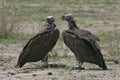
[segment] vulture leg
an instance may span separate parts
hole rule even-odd
[[[82,66],[83,62],[78,62],[78,66],[77,67],[73,67],[69,69],[71,70],[83,70],[85,68],[83,67]]]
[[[86,68],[82,67],[83,62],[78,62],[78,69],[82,70]]]
[[[78,61],[78,69],[83,70],[84,68],[83,66],[82,68],[83,60],[82,62],[78,56],[76,56],[76,60]]]
[[[43,63],[42,68],[48,68],[49,67],[48,60],[48,55],[46,55],[42,60]]]
[[[83,70],[85,68],[83,67],[82,66],[83,62],[76,56],[76,58],[78,62],[78,66],[77,67],[73,67],[69,70]]]

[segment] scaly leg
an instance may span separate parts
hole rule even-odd
[[[48,62],[48,55],[46,55],[42,60],[43,63],[42,68],[48,68],[49,67]]]
[[[83,67],[82,66],[83,62],[78,62],[78,69],[84,70],[83,69],[85,68]]]
[[[69,70],[79,70],[77,69],[82,70],[85,68],[83,67],[82,66],[83,62],[81,61],[79,57],[76,56],[76,60],[78,61],[78,66],[77,67],[73,67]]]

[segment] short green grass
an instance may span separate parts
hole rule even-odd
[[[120,30],[115,30],[111,31],[100,31],[96,33],[100,38],[101,42],[100,40],[100,44],[103,44],[112,42],[113,43],[120,42]]]
[[[102,1],[96,0],[90,0],[92,1],[86,0],[56,0],[58,1],[54,0],[25,0],[26,1],[22,0],[1,0],[1,3],[3,3],[2,12],[5,15],[12,15],[12,14],[15,10],[16,14],[16,17],[22,21],[30,21],[28,20],[33,19],[33,21],[37,21],[42,18],[44,18],[48,15],[51,15],[58,16],[62,15],[66,13],[73,13],[77,18],[78,16],[81,20],[83,19],[87,19],[85,18],[92,19],[94,22],[94,19],[101,19],[102,15],[107,21],[107,17],[111,17],[108,15],[112,14],[108,12],[113,12],[111,11],[116,10],[114,11],[115,13],[117,9],[118,11],[117,2],[119,1],[115,0],[117,1],[111,0],[100,0]],[[88,5],[89,10],[84,9],[84,5],[85,6]],[[109,8],[110,5],[110,10]],[[100,11],[102,10],[103,12]],[[104,7],[106,8],[103,8]]]
[[[24,44],[28,42],[29,40],[33,35],[31,34],[19,34],[13,33],[11,34],[10,34],[0,38],[0,43],[3,44],[7,45],[8,44],[16,44],[23,43]]]
[[[103,31],[97,32],[97,34],[100,38],[102,40],[98,43],[100,43],[100,45],[107,46],[105,45],[109,46],[105,48],[105,50],[107,53],[108,55],[109,53],[109,57],[105,57],[105,60],[110,61],[119,60],[120,56],[119,58],[120,54],[119,55],[120,51],[120,30],[115,30],[111,31]]]
[[[39,19],[44,19],[45,17],[49,15],[53,15],[57,17],[59,17],[64,14],[67,13],[72,13],[77,17],[79,17],[76,19],[80,19],[80,23],[81,22],[81,20],[83,25],[84,23],[82,20],[87,19],[91,19],[89,20],[95,21],[97,19],[98,22],[99,20],[103,19],[103,21],[110,20],[107,18],[111,17],[110,15],[116,16],[114,15],[116,14],[112,14],[110,13],[114,11],[112,10],[116,10],[113,12],[119,12],[119,7],[118,5],[120,4],[117,4],[118,0],[99,0],[101,1],[97,0],[66,0],[49,0],[51,1],[47,0],[1,0],[2,6],[1,10],[0,10],[3,15],[5,15],[9,16],[13,15],[14,11],[16,14],[15,16],[18,20],[23,21],[28,21],[32,19],[34,21],[36,21],[34,22],[41,20]],[[87,7],[88,5],[88,9],[84,9],[85,5]],[[112,20],[114,20],[113,18]],[[86,23],[88,22],[84,22]]]

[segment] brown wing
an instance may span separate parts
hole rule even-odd
[[[86,62],[95,63],[96,64],[103,65],[104,62],[102,54],[100,52],[99,48],[94,44],[95,42],[94,43],[92,42],[91,44],[90,39],[90,38],[86,36],[83,36],[87,34],[82,35],[80,34],[76,34],[76,32],[70,30],[66,30],[68,31],[65,31],[62,33],[64,41],[68,48],[69,47],[71,50],[75,55],[75,56],[79,57],[81,61]]]
[[[42,35],[50,32],[50,30],[45,30],[40,33],[36,35],[28,41],[26,45],[24,47],[19,57],[18,62],[21,58],[21,57],[28,53],[32,47],[36,45],[36,42],[38,42],[37,38],[38,39],[42,39],[43,36],[40,35]]]
[[[76,34],[78,37],[83,38],[89,42],[90,42],[91,45],[93,45],[93,47],[96,51],[101,50],[100,46],[98,45],[96,41],[100,41],[99,37],[98,37],[90,32],[86,30],[77,29],[73,31],[75,35]]]
[[[52,49],[55,45],[59,36],[59,30],[57,29],[53,29],[55,30],[46,30],[38,34],[34,37],[29,40],[29,41],[23,49],[23,50],[20,55],[18,60],[18,64],[16,65],[19,65],[21,67],[27,62],[32,62],[40,60],[44,58],[51,49],[52,51]]]
[[[85,30],[79,29],[81,30],[77,29],[79,30],[78,33],[78,34],[82,34],[82,35],[87,37],[92,40],[99,41],[100,41],[99,37],[98,37],[90,32],[91,31]],[[77,31],[76,29],[75,32]]]
[[[26,48],[26,47],[36,45],[34,44],[33,43],[33,42],[42,36],[39,35],[43,35],[46,34],[50,32],[50,30],[45,30],[35,36],[29,40],[27,44],[24,46],[23,50],[27,49]],[[31,43],[32,42],[32,45]]]

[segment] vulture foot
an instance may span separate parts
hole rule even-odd
[[[70,70],[84,70],[86,68],[82,67],[74,67],[70,68]]]
[[[42,65],[41,68],[49,68],[51,66],[47,65]]]

